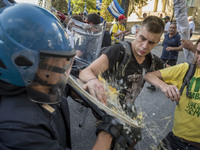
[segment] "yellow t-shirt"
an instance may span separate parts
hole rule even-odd
[[[111,38],[113,40],[117,39],[115,37],[114,39],[114,34],[124,31],[125,31],[125,29],[124,25],[121,24],[121,25],[117,23],[116,22],[113,26]],[[117,41],[119,41],[118,39]]]
[[[200,90],[200,67],[198,67],[192,79],[191,80],[189,87],[189,92],[192,96],[192,98],[187,98],[186,95],[186,86],[184,89],[178,105],[176,106],[174,118],[173,133],[178,137],[185,139],[189,141],[198,142],[200,142],[200,93],[199,88]],[[181,87],[183,82],[183,79],[189,67],[188,63],[184,63],[164,69],[160,70],[163,79],[166,83],[176,85],[179,91]]]

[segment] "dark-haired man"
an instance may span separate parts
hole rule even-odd
[[[85,20],[87,23],[96,25],[101,23],[101,19],[99,15],[95,13],[90,13],[92,14],[88,14],[85,19]]]
[[[146,72],[164,67],[164,62],[154,55],[149,54],[151,51],[159,42],[164,30],[164,25],[163,21],[159,18],[155,16],[149,16],[144,19],[139,29],[136,33],[136,37],[134,41],[130,43],[131,51],[131,56],[123,66],[119,69],[118,63],[119,65],[125,54],[125,51],[122,44],[119,43],[101,52],[101,56],[97,59],[88,67],[81,71],[79,76],[81,80],[83,80],[86,84],[85,88],[87,88],[91,94],[98,99],[103,103],[107,104],[107,98],[102,83],[98,80],[97,76],[102,73],[108,82],[117,82],[116,88],[120,90],[120,101],[127,114],[135,118],[135,113],[134,102],[136,98],[139,94],[144,84],[143,76]],[[139,137],[135,137],[136,141]]]
[[[96,25],[101,23],[105,20],[100,16],[100,13],[94,14],[96,13],[94,13],[87,15],[86,20],[86,22],[87,22],[92,25]],[[105,30],[103,34],[103,40],[101,46],[102,47],[107,47],[111,45],[111,36],[109,32]]]
[[[91,13],[93,14],[89,14],[86,16],[85,23],[89,24],[90,25],[83,24],[83,26],[87,26],[88,27],[84,29],[83,33],[85,34],[81,33],[80,34],[82,38],[83,39],[79,38],[79,41],[82,43],[77,47],[76,48],[76,56],[88,62],[89,63],[93,62],[96,58],[96,52],[100,50],[101,46],[110,46],[111,44],[111,37],[106,33],[107,34],[103,33],[106,32],[103,30],[104,26],[104,24],[101,24],[101,19],[99,15],[95,13]],[[104,36],[103,36],[104,34],[106,35]],[[77,33],[79,32],[78,30]],[[102,39],[102,35],[103,37]]]

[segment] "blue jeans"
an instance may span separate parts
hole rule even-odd
[[[164,62],[171,66],[172,66],[176,65],[177,61],[178,60],[172,59],[162,59]]]
[[[173,132],[169,132],[167,136],[162,140],[158,147],[158,150],[198,150],[200,149],[189,144],[184,142],[179,138],[174,135]]]

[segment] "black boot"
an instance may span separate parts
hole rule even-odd
[[[147,90],[148,89],[152,91],[155,91],[156,89],[157,88],[153,85],[149,85],[151,86],[147,86]]]

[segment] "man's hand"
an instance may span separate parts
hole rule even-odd
[[[127,30],[126,31],[125,35],[127,35],[131,33],[131,31]]]
[[[173,51],[175,49],[172,47],[167,47],[166,50],[169,51]]]
[[[161,89],[161,90],[165,95],[166,97],[172,99],[170,100],[174,101],[178,102],[180,99],[180,93],[178,89],[175,85],[166,85],[168,86],[163,86]]]
[[[186,40],[182,39],[181,42],[181,43],[183,47],[184,48],[189,50],[193,52],[195,52],[196,51],[195,46],[191,40]]]
[[[97,78],[94,78],[90,80],[85,84],[83,85],[83,89],[87,90],[92,96],[96,98],[101,102],[106,105],[107,105],[107,98],[106,93],[102,84]]]

